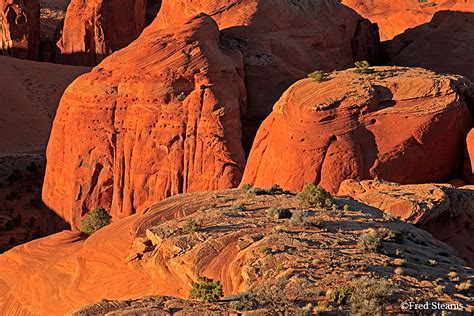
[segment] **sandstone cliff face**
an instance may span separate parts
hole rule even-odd
[[[128,45],[139,36],[145,27],[146,19],[146,0],[72,0],[68,7],[61,36],[57,44],[59,51],[57,52],[56,61],[60,63],[79,65],[92,66],[96,65],[111,53]]]
[[[429,22],[435,13],[442,10],[474,12],[474,2],[471,0],[465,1],[451,0],[423,1],[401,0],[396,1],[384,0],[343,0],[342,3],[352,8],[364,17],[379,25],[381,38],[383,40],[389,40],[409,29]]]
[[[221,49],[218,42],[219,32],[217,26],[210,17],[203,15],[162,31],[149,28],[133,44],[108,58],[92,71],[76,80],[65,92],[56,117],[47,151],[48,160],[43,195],[45,204],[77,228],[85,212],[96,207],[106,207],[115,218],[126,216],[168,196],[184,192],[235,187],[240,181],[245,161],[241,140],[241,128],[240,117],[246,103],[241,54],[237,50]]]
[[[469,308],[469,300],[458,293],[453,282],[442,282],[445,287],[443,293],[435,292],[438,278],[454,270],[458,272],[460,281],[472,277],[472,270],[464,266],[465,262],[454,256],[454,250],[425,232],[401,221],[384,221],[380,211],[346,199],[338,199],[338,203],[350,203],[351,209],[339,217],[329,210],[315,209],[304,220],[318,225],[291,225],[288,219],[276,219],[267,215],[270,209],[280,206],[297,213],[300,205],[296,196],[283,194],[271,195],[250,195],[242,190],[229,190],[213,193],[194,193],[172,197],[158,203],[144,213],[130,216],[101,229],[85,240],[78,232],[66,231],[19,246],[0,256],[0,315],[20,314],[65,315],[82,306],[103,300],[122,300],[148,295],[165,295],[187,298],[193,281],[200,275],[221,281],[225,295],[241,293],[250,288],[265,300],[275,299],[273,307],[293,315],[302,309],[290,302],[304,300],[316,306],[318,301],[325,300],[324,293],[349,284],[348,274],[366,277],[382,278],[402,297],[419,297],[422,286],[424,295],[438,301],[458,302]],[[358,241],[365,232],[377,229],[402,232],[403,242],[382,242],[383,252],[367,253],[358,246]],[[402,253],[409,266],[403,269],[408,276],[396,276],[393,272],[392,259],[387,254]],[[185,230],[186,224],[189,219],[201,224],[195,231]],[[427,259],[436,259],[439,263],[433,267],[426,265]],[[263,304],[248,308],[272,308]],[[265,310],[261,314],[277,314]]]
[[[474,217],[474,186],[455,188],[449,185],[435,184],[403,185],[374,181],[365,181],[359,182],[352,180],[347,180],[342,183],[338,194],[351,196],[362,202],[380,209],[388,213],[392,214],[429,232],[436,238],[445,242],[456,249],[460,255],[470,266],[474,266],[474,228],[472,224]]]
[[[38,0],[0,0],[0,55],[36,60],[39,56],[39,20],[40,10]]]
[[[265,187],[278,184],[291,191],[300,191],[306,183],[320,184],[328,190],[336,193],[341,182],[346,179],[371,179],[375,177],[401,183],[419,183],[450,180],[460,171],[463,160],[465,137],[471,127],[471,117],[465,101],[471,85],[467,79],[457,76],[443,76],[418,68],[413,69],[381,67],[373,69],[373,74],[357,74],[350,70],[328,74],[326,79],[320,82],[314,79],[301,80],[288,89],[275,105],[272,113],[264,122],[260,128],[250,154],[242,182]]]
[[[456,11],[445,11],[437,12],[429,23],[410,29],[396,37],[385,45],[392,65],[421,67],[441,73],[453,73],[463,75],[474,81],[474,63],[472,57],[465,57],[474,55],[474,35],[474,1],[470,1],[468,5],[470,12]]]
[[[249,149],[259,125],[271,111],[272,106],[286,89],[297,80],[302,78],[308,73],[318,69],[330,70],[343,69],[353,66],[354,61],[365,60],[376,62],[380,55],[378,33],[375,26],[336,0],[315,1],[311,0],[295,1],[272,0],[268,1],[255,0],[247,1],[228,0],[222,1],[187,1],[164,1],[161,9],[154,23],[157,28],[164,28],[198,12],[205,12],[214,18],[222,31],[224,45],[241,50],[244,55],[246,83],[249,103],[248,112],[244,121],[244,148]]]

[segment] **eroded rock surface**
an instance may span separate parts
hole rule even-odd
[[[464,266],[465,262],[455,256],[452,248],[434,238],[428,233],[401,221],[386,221],[381,211],[348,199],[336,199],[339,205],[349,204],[349,208],[340,213],[323,209],[311,209],[297,220],[279,219],[270,215],[273,208],[284,208],[293,213],[301,212],[299,200],[296,196],[277,193],[255,194],[241,190],[229,190],[212,193],[194,193],[172,197],[154,205],[143,214],[135,214],[103,228],[86,239],[78,232],[65,231],[15,248],[0,256],[1,314],[17,313],[49,315],[61,315],[102,300],[127,300],[148,295],[160,295],[187,298],[192,284],[200,275],[221,281],[225,296],[240,293],[250,289],[256,294],[260,302],[257,306],[243,305],[252,309],[262,309],[264,315],[284,311],[294,315],[300,308],[294,302],[300,300],[312,303],[315,308],[318,301],[327,301],[326,294],[361,278],[368,277],[384,281],[397,293],[392,298],[416,297],[421,300],[430,299],[441,301],[458,302],[469,308],[468,294],[459,293],[455,286],[473,277],[472,270]],[[380,251],[369,252],[359,245],[361,236],[368,233],[385,238],[380,243]],[[406,264],[401,275],[395,273],[397,256],[402,256]],[[446,276],[453,269],[457,272],[457,282],[449,281]],[[436,260],[436,265],[429,265],[428,260]],[[444,286],[442,293],[435,290],[439,286]],[[111,306],[102,302],[97,308]],[[124,302],[114,302],[122,306],[131,304]]]
[[[200,15],[182,24],[159,31],[149,27],[136,42],[107,59],[89,73],[81,77],[68,87],[62,99],[54,124],[47,152],[48,161],[43,194],[44,203],[76,228],[79,224],[83,215],[95,207],[105,207],[115,219],[127,216],[171,195],[186,192],[211,190],[235,187],[240,182],[245,162],[241,141],[241,114],[246,104],[242,57],[239,51],[220,48],[218,27],[208,15]]]
[[[396,1],[384,0],[344,0],[341,2],[352,8],[364,17],[369,19],[379,25],[381,38],[383,40],[389,40],[402,33],[408,29],[416,27],[429,22],[437,11],[451,11],[474,12],[474,2],[471,0],[462,1],[454,0],[421,1],[403,0]]]
[[[249,107],[243,124],[244,130],[244,147],[249,150],[259,125],[270,113],[273,105],[281,95],[291,84],[317,69],[330,70],[337,70],[353,67],[354,61],[367,60],[375,64],[381,56],[377,28],[368,21],[336,0],[315,1],[311,0],[295,1],[263,0],[239,1],[235,0],[215,1],[187,1],[164,1],[161,9],[153,24],[158,28],[164,28],[200,12],[205,12],[214,18],[222,31],[223,45],[241,50],[244,56],[246,84],[248,93]]]
[[[36,60],[39,56],[39,31],[40,9],[38,0],[0,0],[0,54],[13,57]]]
[[[92,66],[96,65],[111,53],[126,46],[136,39],[141,33],[145,27],[146,23],[146,0],[72,0],[68,7],[65,18],[61,37],[57,44],[59,49],[56,58],[56,62],[77,65],[81,65]]]
[[[443,11],[437,12],[429,23],[410,29],[396,37],[385,45],[392,65],[421,67],[441,73],[450,73],[459,74],[467,77],[471,80],[474,80],[474,68],[472,58],[466,58],[466,56],[474,56],[474,46],[469,43],[474,43],[474,1],[469,1],[470,12],[456,11]]]
[[[447,243],[456,249],[460,255],[470,266],[474,266],[474,229],[472,225],[474,218],[474,186],[455,188],[451,185],[433,184],[405,185],[376,181],[365,181],[359,182],[352,180],[343,181],[338,194],[351,196],[362,202],[394,215],[431,233],[434,237]]]
[[[454,178],[462,166],[466,135],[471,128],[471,116],[466,103],[471,85],[467,79],[457,76],[443,76],[418,68],[396,68],[382,67],[368,70],[369,74],[359,74],[350,70],[323,75],[319,80],[309,78],[299,81],[287,90],[275,105],[272,113],[264,122],[258,132],[246,166],[243,182],[261,186],[280,185],[289,190],[300,191],[306,183],[320,184],[329,191],[336,192],[344,179],[371,179],[378,177],[385,180],[403,183],[443,182]]]

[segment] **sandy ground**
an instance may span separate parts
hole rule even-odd
[[[88,68],[42,63],[0,56],[0,209],[0,253],[16,245],[38,237],[42,220],[45,211],[41,201],[41,189],[44,175],[45,157],[45,151],[54,116],[62,94],[68,85],[79,75],[89,70]]]
[[[46,147],[53,119],[60,99],[65,89],[77,76],[88,71],[89,68],[41,63],[0,56],[0,155],[19,153],[43,153]]]

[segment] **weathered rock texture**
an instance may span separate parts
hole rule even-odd
[[[342,3],[352,8],[364,17],[369,19],[379,25],[381,38],[383,40],[388,40],[402,33],[408,29],[413,28],[425,23],[429,22],[435,13],[442,10],[474,12],[474,2],[471,0],[462,1],[456,0],[416,1],[410,0],[399,0],[395,1],[385,0],[343,0]]]
[[[455,188],[449,185],[433,184],[405,185],[376,181],[365,181],[359,182],[352,180],[347,180],[342,183],[338,194],[351,196],[362,202],[399,217],[403,220],[413,224],[429,232],[438,239],[445,242],[455,248],[459,254],[469,265],[474,267],[474,228],[472,224],[474,219],[474,186]]]
[[[243,122],[245,148],[249,150],[258,127],[271,111],[272,106],[290,85],[316,69],[330,70],[343,69],[353,66],[355,60],[368,60],[375,64],[380,54],[378,33],[376,27],[350,9],[340,4],[339,0],[326,0],[322,1],[304,0],[300,1],[262,0],[239,1],[235,0],[214,1],[186,1],[164,1],[161,9],[154,23],[157,28],[164,28],[198,12],[205,12],[214,18],[222,31],[224,45],[240,49],[244,54],[246,82],[249,102],[248,112]]]
[[[442,11],[435,14],[432,20],[428,23],[407,31],[386,44],[386,49],[390,58],[390,64],[404,66],[414,66],[421,67],[442,73],[454,73],[466,76],[471,80],[474,80],[474,71],[473,58],[468,56],[474,55],[474,17],[474,1],[469,1],[471,12],[446,11]]]
[[[56,57],[56,62],[78,65],[94,66],[111,53],[128,45],[140,35],[144,28],[146,23],[146,0],[72,0],[68,7],[61,37],[57,44],[59,50]]]
[[[177,193],[235,187],[240,182],[245,162],[241,141],[240,115],[246,104],[242,57],[239,51],[220,48],[218,41],[219,33],[217,26],[210,17],[203,15],[159,32],[150,27],[133,44],[109,57],[91,72],[79,78],[65,92],[56,117],[47,151],[48,160],[43,195],[45,204],[77,228],[82,215],[96,207],[106,207],[115,219],[132,214],[161,199]]]
[[[256,314],[273,315],[278,313],[265,308],[286,309],[289,315],[296,315],[302,309],[291,302],[302,300],[317,305],[327,291],[350,285],[348,274],[364,277],[382,278],[401,298],[412,297],[459,303],[470,309],[468,295],[459,295],[453,282],[441,282],[445,287],[442,293],[436,292],[437,279],[453,270],[457,271],[460,282],[473,277],[472,269],[467,268],[464,261],[454,256],[454,249],[435,239],[428,233],[401,221],[386,222],[380,211],[347,199],[338,199],[338,203],[349,203],[351,209],[338,218],[332,210],[316,209],[304,219],[320,225],[295,226],[290,224],[288,219],[276,219],[268,216],[268,209],[283,207],[295,212],[300,206],[298,198],[291,195],[252,195],[239,189],[212,193],[193,193],[169,198],[153,206],[143,214],[135,214],[103,228],[85,240],[78,232],[66,231],[19,246],[0,256],[0,314],[5,315],[29,314],[50,315],[64,315],[79,307],[106,299],[121,300],[150,295],[163,295],[187,298],[193,281],[200,275],[221,281],[225,295],[237,294],[250,289],[269,304],[249,307],[265,309]],[[365,232],[379,230],[388,232],[395,231],[402,232],[403,242],[385,241],[381,243],[382,252],[368,253],[358,246],[358,241]],[[396,252],[402,253],[407,263],[403,277],[393,274],[392,257]],[[190,219],[201,225],[193,231],[185,228]],[[439,260],[435,267],[426,264],[427,259]]]
[[[319,82],[313,79],[301,80],[288,89],[275,105],[272,113],[264,122],[258,132],[246,166],[243,182],[265,187],[278,184],[291,191],[300,191],[306,183],[320,184],[332,192],[336,192],[344,179],[371,179],[375,177],[401,183],[422,183],[452,179],[460,171],[463,160],[465,137],[471,127],[471,118],[465,100],[471,84],[467,79],[459,76],[443,76],[418,68],[377,67],[372,74],[357,74],[350,70],[328,74],[326,80]]]
[[[39,20],[40,10],[38,0],[0,0],[0,54],[19,58],[36,60],[39,55]]]
[[[463,180],[467,182],[469,184],[474,184],[474,129],[468,133],[468,134],[466,138],[466,146],[465,157],[463,175]]]

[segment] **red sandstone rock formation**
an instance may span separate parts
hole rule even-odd
[[[389,0],[344,0],[341,2],[352,8],[363,16],[378,24],[380,29],[380,33],[382,40],[389,40],[407,30],[429,22],[435,13],[442,10],[474,12],[474,2],[471,0],[467,1],[449,0],[426,1],[402,0],[393,1]]]
[[[352,180],[342,182],[338,195],[345,195],[350,196],[366,204],[373,206],[396,216],[429,232],[438,239],[445,242],[455,248],[459,254],[470,266],[474,266],[474,228],[472,224],[474,217],[474,186],[455,188],[449,185],[426,184],[412,185],[400,185],[392,183],[373,181],[365,181],[359,182]]]
[[[463,180],[470,184],[474,184],[474,129],[468,133],[466,140],[466,145],[465,158],[463,174]]]
[[[421,67],[441,73],[456,73],[467,77],[471,80],[474,80],[474,65],[473,58],[468,56],[474,55],[474,14],[474,1],[469,2],[470,12],[450,11],[444,11],[436,13],[432,20],[428,23],[409,30],[395,38],[386,44],[386,48],[392,65]]]
[[[36,60],[39,55],[39,16],[40,12],[38,0],[0,0],[0,54],[19,58]]]
[[[298,82],[288,89],[274,107],[273,113],[265,120],[258,132],[246,166],[243,182],[265,187],[278,184],[289,190],[300,191],[306,182],[318,184],[335,193],[344,179],[371,179],[376,177],[401,183],[419,183],[452,179],[460,169],[463,158],[465,136],[471,127],[471,116],[464,100],[471,84],[468,80],[458,76],[443,76],[422,69],[380,67],[373,69],[373,74],[357,74],[350,70],[328,74],[326,79],[320,82],[314,79],[306,79]]]
[[[157,28],[164,28],[198,12],[205,12],[214,18],[222,31],[224,45],[240,49],[244,54],[246,82],[249,102],[248,112],[243,122],[245,148],[249,149],[259,125],[271,111],[272,106],[291,84],[317,69],[332,70],[353,67],[354,61],[363,60],[376,61],[379,56],[379,40],[377,30],[371,23],[343,5],[337,0],[313,1],[314,0],[292,1],[271,0],[267,1],[255,0],[248,1],[226,0],[201,1],[188,0],[184,1],[164,1],[161,9],[154,23]]]
[[[73,0],[68,7],[61,37],[57,44],[59,51],[56,57],[56,62],[70,64],[91,66],[96,65],[109,54],[126,46],[138,37],[145,27],[146,19],[146,0]]]
[[[219,31],[214,21],[205,14],[159,32],[150,27],[131,45],[106,59],[90,73],[81,77],[68,87],[63,97],[56,117],[47,151],[48,162],[43,193],[44,203],[74,226],[78,226],[82,215],[96,207],[106,207],[115,219],[143,210],[151,204],[168,196],[185,192],[235,187],[240,181],[245,162],[241,141],[241,128],[240,117],[246,103],[242,58],[240,51],[221,48],[218,43]]]

